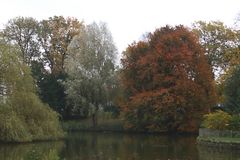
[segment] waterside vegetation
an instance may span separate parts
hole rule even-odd
[[[239,88],[240,76],[239,62],[240,34],[239,30],[226,26],[220,22],[195,22],[191,28],[182,25],[161,27],[152,32],[147,34],[140,40],[131,44],[123,51],[120,64],[118,60],[119,55],[115,45],[110,31],[105,23],[95,23],[87,24],[75,18],[67,18],[60,16],[55,16],[39,21],[31,17],[17,17],[9,21],[0,33],[0,140],[7,142],[28,142],[40,140],[57,139],[64,137],[63,127],[66,131],[79,130],[101,131],[106,130],[114,131],[131,130],[139,132],[158,132],[197,133],[201,125],[206,128],[224,130],[228,129],[239,130],[240,122],[239,114],[240,110],[239,102],[240,96]],[[112,118],[106,119],[98,115],[102,113],[109,113]],[[221,106],[217,108],[223,111],[216,111],[216,105]]]

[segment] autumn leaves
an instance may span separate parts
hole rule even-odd
[[[203,114],[205,114],[214,103],[215,91],[214,93],[213,78],[209,64],[208,66],[207,60],[195,34],[182,26],[171,27],[167,26],[157,30],[153,33],[148,35],[148,39],[131,45],[127,49],[122,60],[123,67],[122,74],[122,83],[124,87],[125,95],[125,100],[122,106],[123,109],[126,113],[127,127],[139,130],[156,131],[184,131],[193,132],[198,129],[199,123]]]

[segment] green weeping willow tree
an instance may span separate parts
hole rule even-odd
[[[30,68],[24,64],[22,60],[18,55],[18,50],[17,48],[2,41],[0,43],[0,140],[8,142],[26,142],[38,140],[43,140],[56,139],[62,137],[64,134],[60,126],[58,119],[58,114],[50,109],[47,105],[42,103],[39,98],[36,94],[36,89],[31,73]]]

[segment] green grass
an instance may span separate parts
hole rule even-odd
[[[240,146],[240,138],[223,137],[198,137],[197,140],[199,142],[207,142],[216,143],[231,144],[239,144]]]
[[[123,125],[123,121],[120,119],[116,119],[110,118],[112,119],[99,119],[98,121],[98,125],[95,127],[94,128],[91,119],[78,120],[64,121],[62,122],[62,126],[65,131],[120,131],[124,131]]]

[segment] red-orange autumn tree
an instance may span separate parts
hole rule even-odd
[[[125,95],[125,100],[121,106],[126,118],[126,127],[138,130],[147,131],[163,131],[195,132],[198,129],[202,116],[209,111],[210,107],[215,104],[215,96],[213,74],[211,73],[211,69],[207,62],[206,57],[198,41],[198,38],[189,30],[182,26],[171,27],[167,26],[156,30],[153,34],[150,33],[145,41],[140,41],[129,46],[124,53],[122,61],[123,68],[121,74],[121,79]]]

